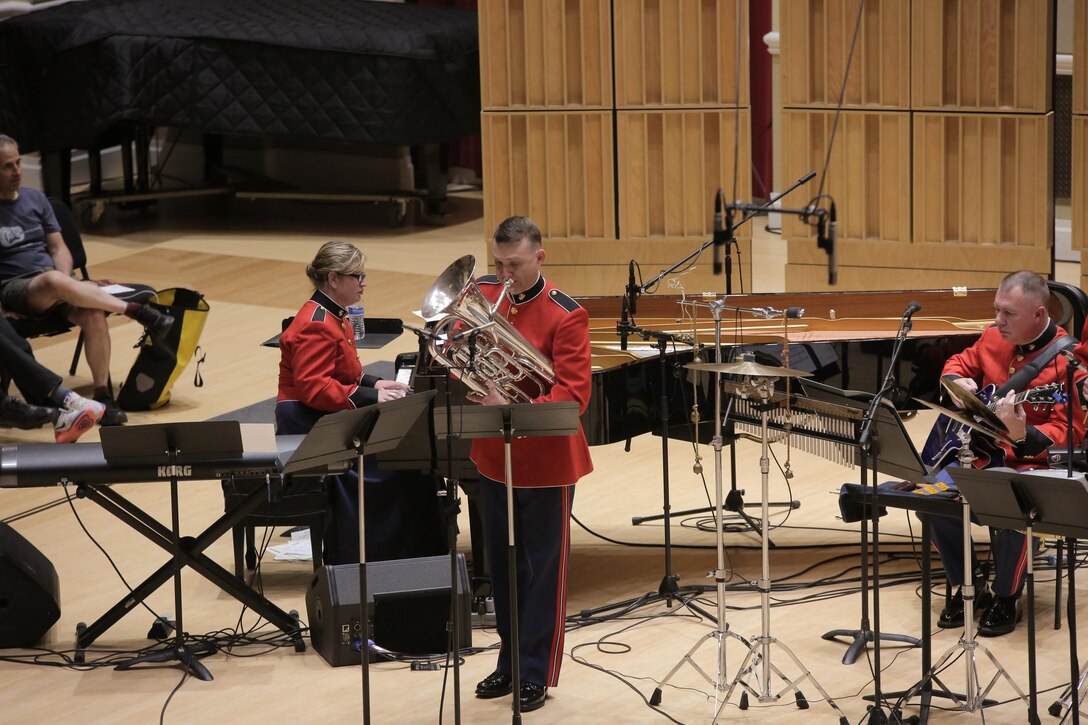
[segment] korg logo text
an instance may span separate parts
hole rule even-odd
[[[167,465],[157,467],[157,476],[161,478],[176,477],[192,477],[192,465]]]

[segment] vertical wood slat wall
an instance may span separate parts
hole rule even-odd
[[[1053,242],[1051,73],[1053,0],[914,0],[866,4],[825,190],[835,200],[838,212],[840,289],[923,288],[948,285],[991,286],[1008,270],[1024,267],[1048,273]],[[802,163],[821,165],[829,138],[827,115],[833,115],[857,8],[856,0],[797,0],[782,5],[782,43],[786,169],[797,171]],[[812,231],[794,218],[785,218],[782,227],[788,241],[787,290],[827,290],[825,254],[816,251]],[[860,68],[888,69],[875,84],[853,78]],[[897,26],[900,36],[910,37],[909,52],[904,56],[905,42],[886,44],[886,33]]]
[[[1074,60],[1073,77],[1071,195],[1073,248],[1081,250],[1082,258],[1080,287],[1086,290],[1088,283],[1088,255],[1084,255],[1088,247],[1088,162],[1088,76],[1088,0],[1074,0]]]
[[[711,235],[713,195],[719,186],[743,200],[750,196],[750,127],[748,101],[747,2],[736,0],[480,0],[480,21],[485,223],[488,231],[509,214],[527,214],[539,223],[546,240],[549,277],[571,294],[620,294],[626,281],[628,259],[637,259],[647,279],[678,260]],[[691,293],[725,286],[710,275],[710,253],[680,283]],[[734,289],[750,277],[750,242],[741,238],[741,261],[734,269]],[[736,184],[733,180],[735,130],[739,125],[741,150]],[[575,78],[572,68],[583,69],[585,78]],[[742,67],[736,68],[738,40]]]

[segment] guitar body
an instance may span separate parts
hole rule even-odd
[[[967,426],[942,414],[937,419],[921,452],[922,461],[934,471],[943,468],[956,458],[962,446],[961,433]],[[971,434],[971,449],[975,456],[974,468],[989,468],[1005,466],[1008,458],[1014,457],[1010,447],[995,441],[982,433],[976,431]],[[1014,398],[1017,403],[1029,403],[1033,405],[1050,405],[1065,401],[1061,384],[1049,384],[1029,389]],[[997,387],[991,384],[976,392],[975,396],[992,410],[994,397]]]
[[[962,446],[961,433],[966,426],[944,415],[940,415],[934,425],[920,454],[924,463],[934,471],[942,469],[956,458]],[[973,465],[977,468],[986,468],[1004,465],[1006,451],[981,433],[972,432],[971,441],[971,449],[976,457]],[[974,394],[985,405],[990,406],[997,388],[991,383]]]

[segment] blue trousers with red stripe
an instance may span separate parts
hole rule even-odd
[[[1023,588],[1025,579],[1028,551],[1025,535],[1019,531],[990,528],[990,536],[994,567],[993,592],[999,596],[1019,595]],[[940,555],[949,583],[954,586],[964,584],[963,555],[963,517],[930,516],[932,540]],[[936,477],[937,481],[955,485],[946,470],[941,470]],[[977,562],[972,549],[972,570],[977,570]]]
[[[514,524],[516,541],[519,642],[519,672],[521,681],[549,687],[557,686],[562,661],[569,557],[569,523],[575,485],[550,487],[515,487],[514,492]],[[501,642],[496,672],[511,675],[509,577],[507,527],[507,492],[505,484],[481,477],[480,486],[483,521],[486,535],[497,627]]]

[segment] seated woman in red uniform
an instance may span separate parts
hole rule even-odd
[[[358,303],[366,287],[365,256],[354,246],[341,240],[324,243],[305,271],[316,289],[280,337],[281,358],[276,413],[277,434],[305,434],[325,415],[403,397],[411,391],[408,385],[365,374],[357,355],[354,338],[347,316],[347,308]],[[377,470],[370,456],[364,461],[366,492],[368,561],[400,557],[395,545],[400,529],[395,511],[402,496],[392,482],[393,475]],[[332,519],[325,538],[325,561],[330,564],[358,562],[357,481],[354,470],[347,475],[328,478]]]

